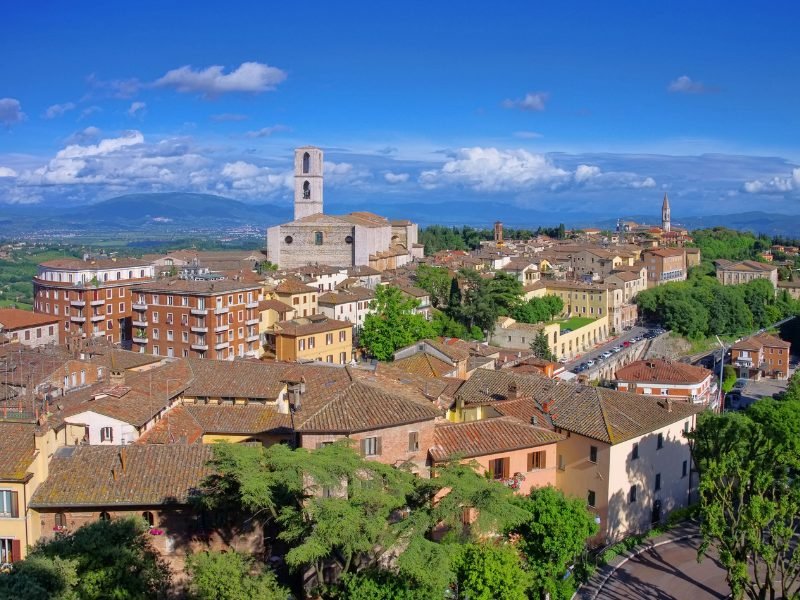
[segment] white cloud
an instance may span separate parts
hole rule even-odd
[[[74,133],[66,139],[67,145],[79,144],[84,145],[96,141],[102,132],[98,127],[90,126],[82,130]]]
[[[146,114],[147,106],[145,102],[138,101],[134,101],[131,105],[126,114],[130,117],[142,117]]]
[[[82,120],[89,117],[94,114],[102,112],[102,108],[96,105],[93,105],[86,108],[82,111],[78,120]]]
[[[111,97],[121,99],[129,99],[136,95],[142,87],[142,83],[137,78],[109,80],[101,80],[94,73],[85,78],[92,90],[84,99],[99,97]]]
[[[676,93],[700,94],[714,91],[714,89],[707,86],[701,82],[692,80],[689,76],[683,75],[670,82],[667,88],[669,92]]]
[[[249,196],[270,195],[280,191],[288,190],[293,188],[293,173],[289,171],[282,171],[259,166],[241,160],[231,163],[226,163],[221,170],[222,181],[218,183],[216,188],[219,192],[230,191],[237,192],[241,195]]]
[[[537,132],[531,131],[516,131],[513,135],[518,138],[523,139],[538,139],[543,137],[543,135]]]
[[[800,190],[800,168],[794,168],[789,176],[783,177],[776,176],[769,178],[749,181],[744,184],[744,190],[749,193],[785,193]]]
[[[549,93],[545,92],[531,92],[526,94],[524,98],[520,99],[505,99],[502,104],[505,108],[512,109],[517,109],[525,111],[544,111],[546,102],[549,98]]]
[[[230,92],[244,92],[257,93],[274,90],[277,85],[286,79],[286,73],[280,69],[265,64],[254,62],[245,62],[229,73],[223,74],[224,67],[216,65],[199,70],[194,69],[188,65],[169,71],[153,84],[157,87],[165,87],[172,88],[181,93],[200,93],[206,96],[211,97]]]
[[[21,111],[21,104],[17,99],[11,98],[0,98],[0,124],[8,126],[24,121],[26,117],[25,113]]]
[[[61,116],[67,112],[76,109],[76,104],[72,102],[68,102],[63,104],[55,104],[48,107],[42,117],[46,119],[51,119],[56,118]]]
[[[279,125],[270,126],[262,128],[258,130],[246,132],[245,136],[249,138],[260,138],[269,137],[276,133],[281,132],[288,131],[291,129],[285,125],[277,124]]]
[[[398,173],[388,172],[384,174],[384,178],[388,183],[392,184],[403,183],[409,180],[409,173]]]
[[[16,171],[8,167],[0,166],[0,178],[14,178],[18,175]]]
[[[421,186],[428,189],[449,185],[461,186],[481,192],[508,192],[536,190],[556,191],[578,187],[587,189],[634,188],[655,187],[655,182],[651,177],[644,178],[634,173],[622,171],[603,171],[598,165],[578,164],[573,171],[557,166],[548,155],[531,153],[524,149],[510,150],[476,147],[461,149],[439,169],[422,171],[419,179]]]

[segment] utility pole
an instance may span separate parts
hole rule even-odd
[[[724,399],[725,401],[723,386],[723,377],[725,354],[725,346],[717,334],[715,336],[721,348],[720,368],[719,379],[719,386],[720,402],[718,411],[721,415],[724,411]]]

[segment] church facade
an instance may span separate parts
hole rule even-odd
[[[319,148],[307,146],[295,150],[294,171],[294,221],[272,227],[267,229],[267,259],[281,268],[293,268],[315,263],[346,267],[365,265],[380,270],[397,268],[423,255],[423,248],[418,242],[418,226],[410,221],[392,221],[370,212],[362,211],[339,215],[325,215],[323,209],[323,152]]]

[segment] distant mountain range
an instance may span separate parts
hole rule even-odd
[[[251,204],[216,195],[188,193],[148,193],[123,195],[92,204],[62,208],[46,207],[35,205],[5,205],[0,212],[0,236],[5,237],[43,231],[108,233],[121,232],[189,232],[193,230],[224,230],[248,225],[261,228],[292,220],[292,205]],[[334,214],[360,210],[371,210],[391,219],[398,218],[410,219],[423,225],[437,224],[461,226],[490,227],[495,220],[502,220],[507,226],[532,228],[556,225],[561,222],[570,227],[594,226],[611,229],[615,228],[616,220],[591,215],[581,210],[546,210],[521,208],[498,202],[484,202],[406,203],[374,205],[342,205],[328,201],[325,211]],[[800,232],[800,215],[773,214],[754,211],[744,213],[690,217],[675,220],[676,224],[692,229],[719,226],[762,233],[795,236]],[[625,219],[645,223],[659,223],[661,218],[656,215],[631,215]]]

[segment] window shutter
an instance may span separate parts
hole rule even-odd
[[[382,437],[377,437],[376,440],[376,455],[381,455],[382,453]]]
[[[414,431],[415,432],[409,432],[409,451],[416,451],[419,449],[418,432]]]
[[[503,478],[505,479],[509,478],[510,458],[505,458],[501,460],[503,461]]]
[[[534,454],[532,453],[528,453],[527,458],[527,471],[530,471],[529,472],[533,470],[533,462]]]
[[[362,439],[360,442],[360,452],[362,456],[366,456],[366,439]]]
[[[489,468],[488,470],[490,478],[494,479],[495,473],[495,468],[496,460],[490,460],[489,463]]]
[[[19,517],[18,492],[14,491],[10,492],[11,506],[11,518],[15,518]]]
[[[15,562],[21,560],[21,541],[17,539],[11,540],[11,562]]]

